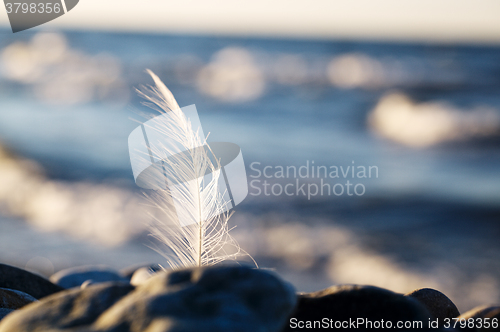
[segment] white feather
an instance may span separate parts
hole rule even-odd
[[[138,91],[151,105],[161,113],[171,112],[166,121],[162,121],[154,128],[170,141],[175,142],[177,146],[181,146],[186,153],[180,154],[163,145],[152,147],[151,152],[154,156],[163,161],[164,176],[168,179],[176,179],[178,184],[174,195],[171,186],[146,195],[157,210],[150,228],[152,236],[161,243],[154,248],[168,259],[168,263],[171,268],[179,268],[214,264],[230,259],[234,259],[241,255],[242,251],[234,239],[230,236],[228,222],[230,214],[225,212],[223,196],[218,189],[218,183],[220,174],[220,166],[209,148],[195,148],[206,145],[205,137],[200,137],[199,132],[192,129],[191,124],[179,107],[173,95],[155,74],[148,70],[156,85]],[[180,220],[191,221],[190,225],[184,226]],[[176,212],[175,205],[184,207]],[[211,179],[202,176],[206,174],[212,174]]]

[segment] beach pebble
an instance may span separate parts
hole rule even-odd
[[[473,318],[481,318],[483,317],[500,318],[500,306],[480,306],[482,307],[477,307],[459,316],[461,318],[466,318],[464,319]]]
[[[154,332],[183,331],[253,332],[258,331],[279,331],[286,321],[295,304],[296,298],[293,288],[271,272],[239,266],[197,268],[172,272],[160,272],[141,285],[132,293],[107,311],[98,319],[93,328],[99,331],[129,331],[133,332],[148,331]],[[126,326],[129,329],[120,329]]]
[[[27,271],[11,266],[3,264],[0,264],[0,288],[6,288],[12,290],[17,290],[30,295],[37,299],[39,299],[63,290],[60,286],[54,284],[48,280],[42,277]]]
[[[458,317],[459,319],[463,319],[467,320],[471,318],[475,320],[475,324],[474,329],[468,329],[468,331],[500,331],[500,306],[481,306],[468,311]],[[495,318],[498,324],[494,326],[490,325],[490,328],[480,327],[478,325],[478,321],[484,323],[486,318],[490,318],[488,320],[491,324]]]
[[[79,287],[87,281],[91,279],[93,284],[97,283],[113,281],[122,282],[128,282],[128,280],[115,271],[104,266],[80,266],[62,270],[56,273],[49,278],[54,283],[66,289],[75,287]]]
[[[320,321],[324,318],[328,318],[340,322],[362,318],[373,322],[390,321],[394,324],[392,330],[397,331],[396,325],[397,321],[421,321],[425,327],[430,317],[430,315],[426,308],[416,300],[388,290],[372,286],[346,285],[340,285],[338,286],[333,286],[324,290],[312,293],[300,294],[297,306],[294,312],[289,319],[289,323],[283,331],[291,331],[314,330],[301,328],[295,323],[301,321]],[[369,330],[362,325],[355,329],[358,331],[365,331]],[[380,328],[376,330],[384,330]]]
[[[36,299],[30,295],[27,294],[20,291],[2,288],[0,288],[0,320],[4,318],[8,314],[12,312],[17,309],[24,307],[26,305],[36,301]]]
[[[74,288],[57,293],[20,310],[17,310],[6,317],[0,322],[0,332],[8,332],[56,331],[90,331],[89,327],[98,317],[102,313],[135,288],[127,283],[101,283],[96,285],[90,286],[84,289]]]
[[[436,290],[428,288],[423,288],[419,289],[405,295],[415,299],[425,306],[431,315],[433,319],[438,319],[441,323],[446,318],[454,318],[459,316],[460,312],[452,301],[444,294]]]
[[[7,315],[14,311],[13,309],[0,308],[0,320],[1,320]]]
[[[88,280],[87,280],[83,283],[82,284],[80,287],[82,289],[84,289],[90,286],[91,285],[97,284],[92,280],[90,279]]]
[[[140,269],[144,268],[148,268],[153,271],[155,272],[162,271],[164,270],[162,266],[159,264],[154,263],[152,264],[141,264],[130,266],[121,270],[120,269],[120,274],[129,280],[131,280],[135,272]]]
[[[32,302],[36,301],[36,299],[30,295],[20,291],[2,288],[0,288],[0,308],[9,309],[18,309]]]
[[[8,315],[0,324],[0,332],[57,331],[63,332],[88,331],[153,332],[184,331],[251,332],[260,331],[265,332],[280,331],[294,307],[296,300],[294,289],[271,272],[239,266],[195,268],[168,273],[161,271],[137,288],[127,283],[110,282],[91,285],[84,289],[74,288],[61,292]]]
[[[137,286],[144,283],[148,280],[158,272],[154,270],[149,267],[144,267],[137,269],[132,276],[130,280],[130,283],[135,286]]]

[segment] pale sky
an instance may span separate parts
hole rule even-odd
[[[420,40],[446,42],[475,42],[500,44],[500,0],[323,0],[300,1],[296,0],[179,0],[175,1],[159,0],[80,0],[79,4],[70,12],[59,18],[43,25],[47,28],[61,28],[192,33],[234,35],[303,37],[324,38],[348,38],[402,40]],[[2,10],[0,16],[0,24],[7,27],[8,21],[6,11]]]

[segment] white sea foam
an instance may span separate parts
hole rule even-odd
[[[141,199],[131,192],[108,185],[89,184],[84,182],[72,183],[51,180],[46,178],[37,164],[31,161],[11,157],[4,150],[0,150],[0,209],[5,213],[24,218],[31,224],[45,231],[60,231],[68,233],[75,237],[112,246],[122,243],[143,232],[148,217],[141,208]]]
[[[495,109],[483,107],[479,107],[469,110],[462,110],[443,102],[416,103],[407,96],[400,93],[392,93],[381,98],[379,102],[369,116],[369,125],[375,132],[381,136],[405,145],[415,147],[425,147],[448,141],[456,141],[479,137],[486,137],[500,134],[500,113]]]

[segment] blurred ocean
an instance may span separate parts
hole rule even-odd
[[[405,293],[419,287],[434,287],[444,291],[464,310],[474,305],[500,301],[500,56],[500,47],[336,41],[287,40],[89,32],[22,32],[14,35],[6,31],[0,35],[0,145],[10,152],[0,154],[0,260],[46,274],[71,265],[104,263],[119,268],[145,261],[161,263],[162,258],[143,244],[149,241],[144,235],[147,220],[139,190],[134,186],[126,138],[142,118],[140,112],[150,113],[133,89],[151,82],[144,69],[151,69],[169,86],[181,107],[195,103],[205,133],[210,133],[209,141],[236,142],[242,149],[248,175],[255,174],[249,166],[256,161],[262,167],[317,165],[334,166],[377,166],[378,177],[351,180],[365,185],[365,195],[298,196],[251,194],[237,208],[231,223],[238,225],[233,234],[262,267],[274,268],[302,290],[311,291],[337,283],[374,284]],[[290,179],[272,179],[268,182],[286,184]],[[317,183],[318,178],[301,181]]]

